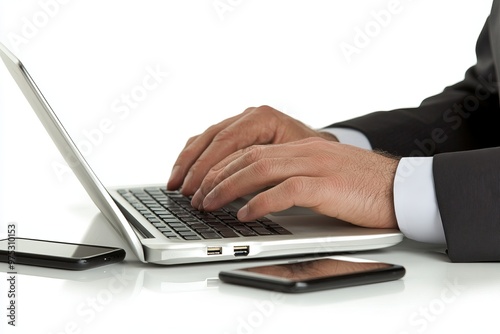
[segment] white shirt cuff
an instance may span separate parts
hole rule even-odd
[[[398,166],[394,183],[394,202],[397,221],[400,229],[403,234],[409,238],[418,241],[432,243],[445,244],[446,242],[443,226],[437,202],[434,185],[432,168],[433,162],[433,157],[416,157],[414,158],[402,158]]]
[[[323,128],[319,131],[326,132],[332,134],[342,143],[354,146],[365,149],[371,150],[372,146],[366,136],[361,132],[353,129],[345,128]]]

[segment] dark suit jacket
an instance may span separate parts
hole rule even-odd
[[[453,262],[500,261],[500,108],[498,79],[500,75],[500,0],[494,0],[491,13],[479,37],[476,48],[477,63],[466,72],[464,80],[452,86],[445,88],[442,93],[424,100],[418,108],[402,109],[386,112],[376,112],[354,119],[331,125],[331,127],[346,127],[358,130],[367,136],[374,149],[383,150],[399,156],[434,156],[433,163],[434,180],[437,198],[445,233],[449,257]]]

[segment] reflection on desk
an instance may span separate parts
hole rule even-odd
[[[292,295],[220,283],[217,278],[219,271],[261,264],[278,263],[294,259],[252,260],[192,265],[162,266],[143,264],[130,256],[122,263],[80,272],[23,266],[18,266],[18,278],[19,332],[56,333],[128,333],[135,331],[158,333],[289,333],[315,332],[364,333],[440,333],[474,331],[494,328],[500,292],[498,281],[500,266],[492,263],[451,264],[441,247],[404,240],[401,244],[387,249],[350,254],[354,257],[400,264],[406,267],[407,273],[403,280],[296,295]],[[81,242],[127,247],[99,213],[95,218]],[[7,328],[4,321],[2,329],[12,332],[12,328]]]

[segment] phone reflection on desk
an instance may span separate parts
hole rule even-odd
[[[299,281],[351,274],[392,267],[390,264],[374,262],[352,262],[325,258],[312,261],[307,261],[293,262],[282,264],[271,265],[255,267],[240,269],[242,270],[262,274],[269,276],[284,278],[294,281]]]

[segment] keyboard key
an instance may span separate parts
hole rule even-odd
[[[163,219],[168,218],[176,219],[175,215],[169,212],[165,213],[167,214],[158,214],[159,217]]]
[[[152,211],[157,215],[166,215],[170,213],[163,208],[161,209],[151,209],[151,211]]]
[[[255,236],[257,235],[256,232],[252,231],[251,229],[245,228],[239,228],[241,229],[237,229],[237,232],[244,236]]]
[[[292,233],[284,228],[282,227],[273,227],[273,230],[277,233],[281,235],[291,235]]]
[[[200,223],[198,223],[194,224],[188,225],[191,226],[189,227],[196,230],[197,229],[207,228],[208,226],[204,224]]]
[[[245,223],[245,225],[252,228],[257,227],[263,227],[260,223],[254,222],[249,222]]]
[[[210,228],[206,227],[207,228],[202,228],[192,229],[194,230],[198,233],[213,232],[214,232],[214,230]]]
[[[166,224],[172,228],[178,228],[185,227],[185,225],[180,222],[171,222]]]
[[[217,231],[225,238],[238,237],[238,234],[236,233],[232,230],[228,228],[229,229],[222,229]]]
[[[187,236],[197,236],[197,234],[191,231],[178,231],[178,234],[184,237]]]
[[[158,187],[150,187],[143,189],[117,190],[130,204],[168,238],[175,238],[179,235],[186,240],[201,240],[200,236],[206,239],[212,239],[255,236],[264,236],[276,234],[284,235],[292,233],[265,217],[248,223],[240,222],[236,217],[237,211],[231,208],[225,208],[212,212],[199,211],[191,206],[191,197],[186,197],[179,193]]]
[[[220,235],[214,232],[203,232],[205,233],[200,233],[203,238],[206,239],[220,239],[221,237]]]
[[[199,236],[195,235],[191,235],[187,236],[182,236],[183,239],[188,240],[201,240],[201,238]]]
[[[199,218],[204,220],[209,219],[211,219],[215,217],[215,216],[209,213],[199,213],[194,215]]]
[[[257,233],[257,234],[262,235],[270,235],[274,234],[273,232],[265,228],[261,227],[256,227],[251,229]]]

